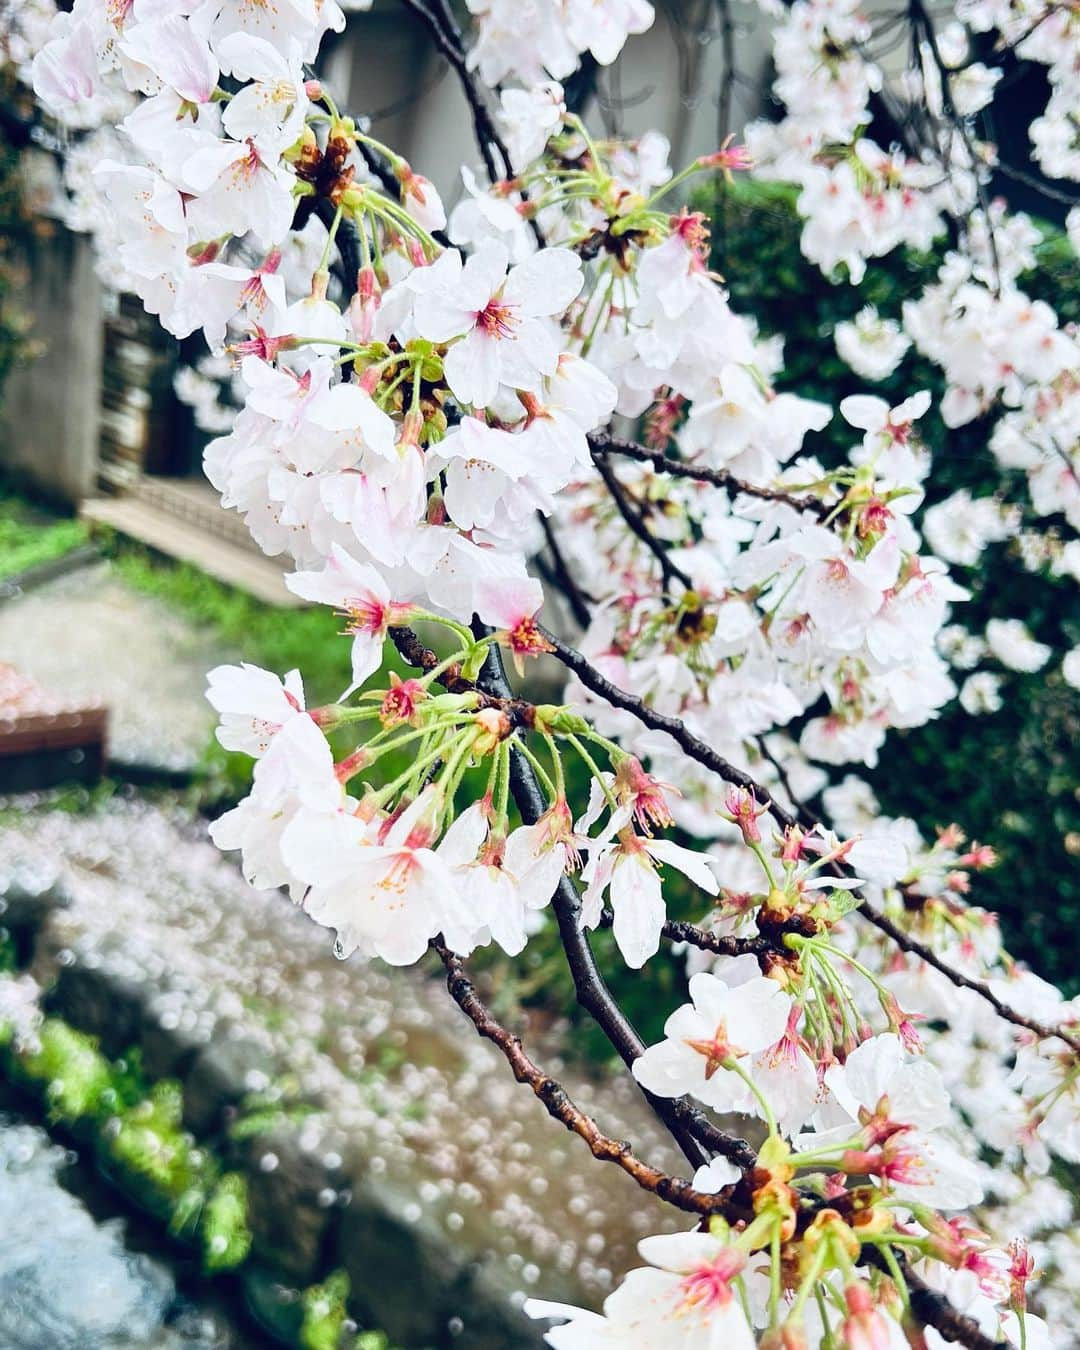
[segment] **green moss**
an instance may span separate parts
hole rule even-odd
[[[182,1125],[182,1088],[173,1080],[161,1080],[152,1087],[148,1095],[114,1119],[100,1137],[98,1147],[127,1190],[147,1208],[169,1220],[174,1232],[182,1232],[194,1228],[216,1181],[219,1169],[211,1155],[199,1146]]]
[[[340,1350],[343,1335],[349,1319],[346,1303],[349,1292],[349,1280],[345,1271],[335,1271],[324,1283],[312,1286],[305,1290],[302,1296],[303,1320],[300,1332],[299,1342],[303,1350]]]
[[[285,1084],[272,1092],[249,1094],[241,1104],[236,1117],[228,1127],[228,1137],[236,1143],[266,1134],[283,1125],[298,1124],[318,1109],[310,1103],[290,1099],[295,1090],[294,1084]]]
[[[15,1055],[13,1059],[14,1076],[25,1086],[36,1087],[45,1100],[49,1120],[70,1125],[85,1120],[96,1122],[108,1116],[118,1101],[108,1060],[100,1053],[96,1039],[72,1028],[59,1019],[47,1017],[40,1028],[35,1046]]]
[[[391,1344],[385,1334],[379,1331],[361,1331],[352,1339],[349,1330],[352,1325],[347,1305],[350,1289],[349,1277],[344,1270],[336,1270],[321,1284],[311,1286],[302,1292],[303,1319],[299,1339],[302,1350],[392,1350]]]
[[[251,1250],[252,1235],[247,1223],[247,1182],[239,1173],[227,1173],[218,1181],[205,1205],[200,1226],[200,1232],[204,1269],[209,1272],[235,1269],[245,1261]]]

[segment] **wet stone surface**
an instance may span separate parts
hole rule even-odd
[[[0,1345],[6,1350],[239,1350],[241,1343],[218,1317],[187,1302],[178,1292],[166,1264],[126,1246],[123,1222],[115,1219],[98,1222],[79,1199],[59,1183],[72,1158],[40,1129],[0,1111]]]

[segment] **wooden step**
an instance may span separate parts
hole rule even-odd
[[[47,691],[11,664],[0,663],[0,791],[7,793],[50,787],[66,781],[97,782],[105,771],[108,714],[101,704],[82,705]]]
[[[241,516],[222,507],[218,492],[202,477],[175,478],[143,474],[131,490],[131,495],[187,524],[246,549],[260,557],[264,556],[253,540]]]
[[[286,589],[284,582],[285,568],[282,563],[212,532],[195,521],[183,519],[173,512],[134,496],[88,498],[80,508],[81,517],[105,525],[167,556],[190,563],[208,574],[269,604],[285,607],[300,607],[305,603]]]

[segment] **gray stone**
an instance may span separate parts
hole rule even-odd
[[[183,1027],[163,1026],[156,1012],[151,1007],[146,1013],[139,1034],[138,1045],[142,1055],[142,1068],[147,1078],[152,1081],[164,1078],[186,1079],[205,1042],[197,1033]]]
[[[278,1066],[259,1042],[233,1028],[222,1028],[216,1040],[198,1054],[184,1082],[184,1125],[197,1136],[205,1136],[219,1130],[224,1123],[227,1108],[238,1105],[250,1092],[272,1081],[278,1075]]]
[[[542,1345],[542,1337],[511,1299],[512,1291],[481,1261],[473,1260],[469,1246],[449,1238],[427,1213],[410,1220],[417,1208],[408,1194],[386,1183],[369,1178],[359,1181],[341,1218],[336,1263],[349,1273],[352,1300],[396,1343],[420,1350],[521,1350]]]
[[[17,960],[20,965],[29,964],[36,937],[54,911],[70,907],[71,898],[63,883],[58,881],[43,887],[35,887],[13,878],[0,897],[0,927],[8,930],[14,940]]]
[[[354,1189],[349,1206],[342,1215],[337,1263],[348,1272],[352,1298],[366,1309],[393,1342],[421,1350],[449,1344],[448,1320],[457,1312],[447,1296],[466,1279],[467,1263],[462,1254],[453,1252],[441,1234],[425,1215],[412,1224],[403,1217],[411,1197],[387,1185],[367,1180]]]
[[[239,1151],[248,1181],[248,1217],[256,1253],[276,1270],[302,1284],[314,1283],[328,1269],[324,1257],[331,1225],[337,1221],[340,1212],[333,1201],[342,1184],[342,1169],[327,1166],[321,1150],[305,1151],[296,1124],[288,1121],[244,1141]]]
[[[452,1326],[454,1337],[452,1344],[460,1350],[499,1350],[502,1346],[542,1347],[545,1323],[538,1323],[525,1317],[521,1310],[521,1300],[491,1262],[476,1262],[468,1269],[466,1282],[454,1296],[460,1328]],[[550,1296],[550,1287],[545,1290],[545,1296]]]
[[[77,957],[69,963],[59,966],[56,983],[47,1000],[49,1008],[56,1010],[74,1027],[98,1038],[103,1052],[110,1057],[118,1057],[137,1044],[148,1014],[147,1005],[155,990],[144,981],[127,974],[109,963],[109,957],[119,957],[123,947],[123,938],[116,933],[104,940],[91,962]]]

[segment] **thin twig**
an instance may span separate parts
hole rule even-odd
[[[955,985],[974,992],[987,1002],[1002,1019],[1031,1032],[1041,1039],[1060,1039],[1076,1053],[1080,1055],[1080,1037],[1061,1028],[1049,1025],[1020,1013],[997,997],[986,983],[967,976],[945,962],[926,944],[912,937],[891,919],[863,899],[859,909],[863,916],[906,952],[916,955],[946,977]]]
[[[542,1071],[526,1052],[520,1039],[495,1020],[466,973],[461,958],[447,949],[439,938],[431,944],[445,967],[449,994],[472,1022],[480,1036],[492,1042],[504,1055],[517,1081],[529,1086],[551,1116],[585,1141],[594,1157],[601,1161],[614,1163],[634,1179],[639,1186],[680,1209],[700,1215],[709,1215],[729,1210],[729,1191],[710,1194],[696,1190],[688,1181],[664,1172],[636,1156],[628,1142],[618,1141],[602,1133],[594,1119],[579,1109],[559,1082]]]
[[[588,436],[589,446],[599,469],[601,457],[611,453],[652,465],[658,472],[697,481],[724,489],[732,497],[742,494],[789,505],[795,509],[812,513],[823,520],[828,516],[832,508],[818,498],[799,496],[783,490],[751,484],[733,474],[727,469],[693,465],[671,458],[659,450],[654,450],[636,442],[614,437],[606,433],[593,433]]]
[[[693,590],[693,582],[687,573],[671,560],[667,546],[651,532],[645,522],[642,512],[630,501],[624,485],[619,482],[604,454],[596,454],[592,459],[619,513],[630,530],[654,556],[659,564],[665,586],[673,579],[678,580],[686,590]]]
[[[563,554],[556,534],[549,520],[542,512],[537,512],[548,549],[552,558],[554,582],[567,600],[575,620],[584,630],[589,627],[591,620],[589,604],[596,602],[584,593],[574,578]]]

